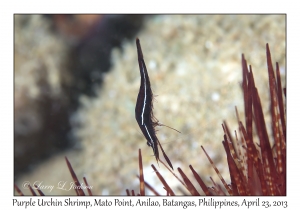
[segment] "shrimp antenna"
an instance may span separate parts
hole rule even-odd
[[[158,126],[164,126],[176,131],[179,133],[181,133],[181,132],[173,128],[163,124],[159,123],[158,122]]]

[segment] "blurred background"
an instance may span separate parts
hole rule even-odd
[[[74,191],[55,188],[60,181],[72,182],[64,159],[67,155],[80,181],[85,175],[95,195],[124,195],[127,188],[138,190],[138,148],[142,150],[145,172],[145,180],[163,194],[165,193],[150,165],[157,165],[151,148],[147,146],[144,138],[135,120],[134,110],[140,83],[140,78],[136,53],[135,38],[139,36],[155,99],[154,104],[154,114],[160,122],[181,131],[181,135],[165,127],[159,127],[157,135],[165,151],[176,168],[180,167],[189,174],[189,163],[193,166],[211,186],[210,176],[219,181],[216,175],[200,147],[204,147],[228,183],[226,156],[221,142],[223,138],[222,124],[225,119],[233,133],[238,128],[235,112],[235,105],[243,122],[243,98],[240,86],[241,82],[241,54],[244,54],[254,73],[256,84],[268,119],[269,99],[265,49],[265,44],[269,43],[273,64],[278,61],[283,84],[285,88],[286,64],[286,15],[94,15],[55,15],[14,15],[14,176],[15,182],[25,194],[29,192],[21,187],[25,180],[33,183],[37,181],[43,185],[55,185],[54,189],[42,191],[47,195],[75,195]],[[178,181],[160,165],[159,170],[171,186],[181,186]]]

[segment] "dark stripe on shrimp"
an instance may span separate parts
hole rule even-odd
[[[147,140],[147,145],[152,147],[155,156],[158,161],[159,155],[157,143],[158,140],[155,133],[155,126],[159,125],[153,114],[153,95],[150,82],[148,75],[147,69],[144,61],[139,39],[136,39],[137,50],[139,67],[140,70],[141,82],[136,104],[135,111],[135,116],[138,124],[143,134]]]

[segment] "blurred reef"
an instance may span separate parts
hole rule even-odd
[[[112,49],[118,47],[123,40],[132,38],[140,28],[143,20],[141,16],[105,15],[14,15],[15,31],[14,54],[15,61],[14,76],[14,104],[14,162],[15,176],[19,175],[21,171],[26,171],[44,159],[75,144],[71,129],[70,118],[79,106],[78,99],[80,95],[95,96],[94,87],[101,87],[102,74],[108,71],[111,64],[110,59]]]

